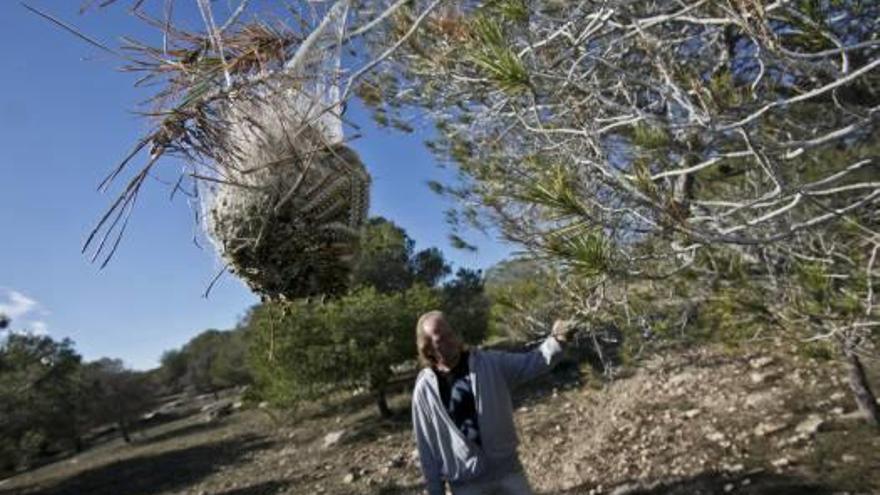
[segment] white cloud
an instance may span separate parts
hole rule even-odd
[[[15,290],[5,289],[0,289],[0,313],[3,313],[13,320],[23,316],[35,309],[38,305],[36,301]]]
[[[16,290],[0,287],[0,313],[4,314],[12,320],[12,329],[19,331],[26,331],[41,335],[48,334],[48,325],[43,319],[48,313],[39,302]]]

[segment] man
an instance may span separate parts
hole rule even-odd
[[[418,353],[424,367],[417,378],[412,400],[413,424],[422,470],[426,480],[428,495],[441,495],[445,493],[444,483],[448,482],[454,495],[491,494],[528,495],[532,493],[517,455],[518,442],[514,425],[511,392],[514,387],[547,371],[557,362],[562,350],[561,344],[567,341],[576,329],[571,322],[556,320],[551,335],[534,352],[514,353],[466,348],[460,337],[449,325],[442,312],[433,311],[420,316],[416,331]]]

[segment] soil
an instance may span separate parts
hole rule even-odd
[[[518,394],[516,418],[521,438],[520,453],[528,476],[537,494],[835,494],[880,493],[880,432],[862,422],[845,382],[846,372],[839,364],[802,357],[779,345],[732,351],[720,348],[662,353],[628,370],[628,375],[606,384],[575,364],[570,364]],[[116,439],[59,462],[0,481],[0,495],[22,494],[161,495],[183,493],[237,495],[278,494],[421,494],[421,484],[408,416],[409,400],[404,391],[390,398],[397,417],[383,421],[367,395],[340,395],[287,416],[257,406],[241,408],[219,418],[201,413],[137,432],[131,445]],[[324,445],[338,436],[336,444]]]

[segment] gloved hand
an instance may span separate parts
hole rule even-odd
[[[553,324],[551,335],[559,341],[564,343],[569,341],[571,338],[579,329],[577,321],[572,319],[557,319]]]

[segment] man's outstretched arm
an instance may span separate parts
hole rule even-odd
[[[508,384],[512,387],[533,379],[550,370],[559,360],[562,354],[563,344],[567,343],[577,330],[575,322],[571,320],[555,320],[551,333],[538,348],[526,353],[502,353],[499,357],[501,366]]]

